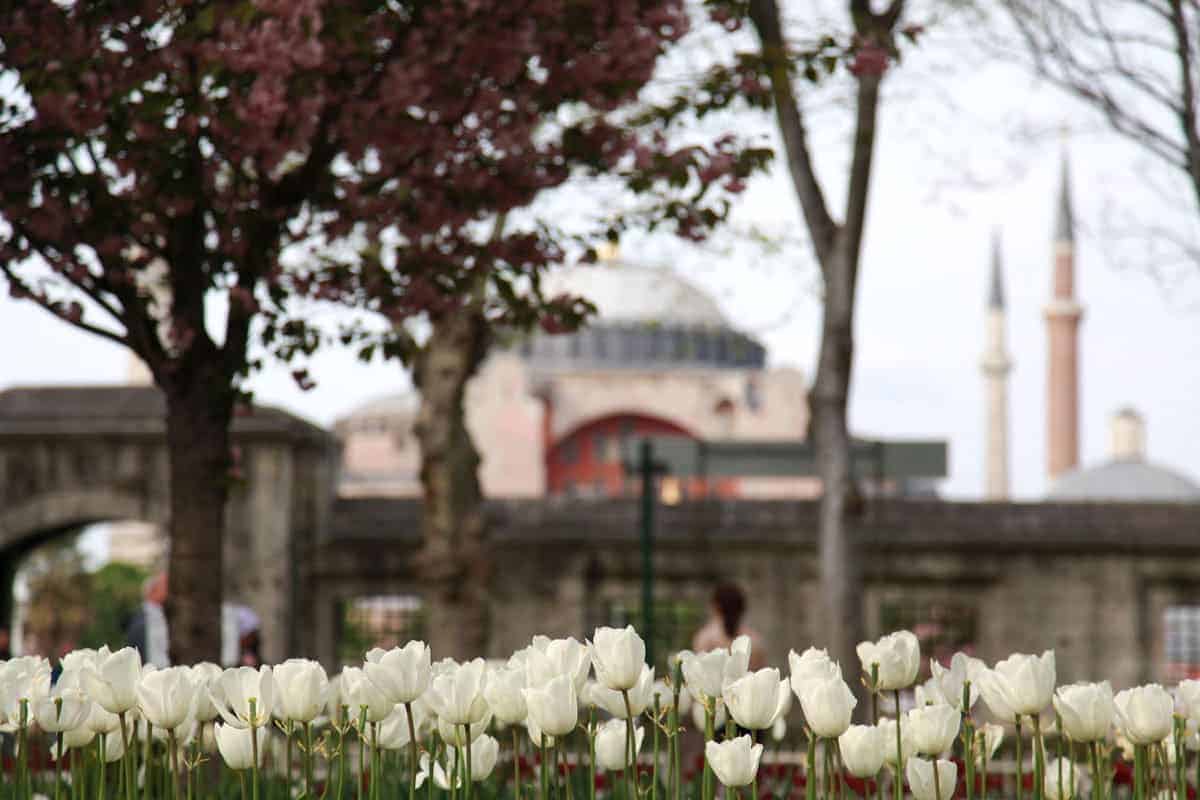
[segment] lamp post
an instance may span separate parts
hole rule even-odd
[[[640,515],[641,589],[641,609],[642,635],[646,644],[646,659],[652,666],[655,662],[654,643],[654,538],[655,510],[657,502],[656,478],[667,472],[667,464],[655,461],[653,443],[649,438],[642,438],[639,443],[636,461],[625,460],[624,467],[627,474],[636,474],[640,481],[641,492]]]

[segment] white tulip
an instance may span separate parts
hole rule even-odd
[[[1106,738],[1113,721],[1115,711],[1113,691],[1109,682],[1105,681],[1100,683],[1077,683],[1057,688],[1053,698],[1053,706],[1060,715],[1065,733],[1076,742],[1092,742]]]
[[[897,720],[890,718],[880,718],[877,725],[881,729],[884,742],[884,761],[895,769],[897,765]],[[900,727],[899,755],[900,759],[899,769],[903,769],[904,765],[915,752],[914,743],[910,732],[907,718],[904,718]]]
[[[950,800],[956,787],[957,775],[957,765],[950,761],[938,759],[936,763],[917,757],[908,759],[905,771],[911,793],[916,800]]]
[[[980,675],[985,701],[993,711],[997,711],[989,698],[989,694],[1000,699],[1001,710],[1005,705],[1016,715],[1038,715],[1052,700],[1056,679],[1055,654],[1051,649],[1039,656],[1024,654],[1014,654],[996,664],[994,668]]]
[[[875,642],[866,641],[858,644],[856,651],[865,674],[870,677],[874,666],[878,664],[878,680],[877,689],[886,691],[903,689],[912,685],[919,671],[920,665],[919,641],[915,635],[909,631],[905,630],[886,635]]]
[[[625,769],[630,761],[627,743],[627,729],[625,720],[613,719],[600,724],[597,730],[595,743],[597,765],[601,770],[614,771]],[[644,728],[637,726],[635,730],[635,753],[640,753],[645,733]]]
[[[1200,680],[1188,679],[1180,682],[1176,688],[1175,693],[1176,706],[1175,711],[1177,715],[1192,720],[1200,721]]]
[[[86,731],[90,738],[91,730],[86,727],[93,706],[92,702],[81,689],[61,686],[61,681],[49,694],[36,700],[29,712],[40,728],[47,733],[70,732],[78,730]]]
[[[581,692],[591,670],[591,657],[589,648],[572,637],[552,640],[544,636],[534,636],[530,646],[523,651],[523,659],[526,671],[527,687],[535,687],[543,685],[558,675],[567,675],[571,679],[577,694]]]
[[[327,673],[322,665],[309,659],[289,659],[275,666],[272,671],[276,687],[276,715],[282,719],[297,723],[310,723],[325,709],[329,687]],[[378,687],[378,682],[371,680]]]
[[[228,767],[235,770],[247,769],[254,766],[254,750],[252,736],[263,737],[263,733],[252,728],[240,727],[230,724],[217,723],[213,728],[219,752]],[[265,749],[264,742],[260,737],[258,744],[258,765],[261,766]]]
[[[219,678],[223,671],[219,665],[211,662],[199,662],[191,667],[193,680],[198,688],[194,718],[201,723],[212,721],[218,717],[219,713],[212,702],[210,694],[213,683]]]
[[[1078,786],[1079,776],[1073,763],[1066,759],[1055,759],[1045,765],[1043,784],[1045,800],[1070,800],[1078,795]]]
[[[190,719],[195,705],[198,689],[190,667],[176,666],[149,672],[144,675],[138,687],[139,710],[150,724],[163,729],[175,729]]]
[[[64,753],[89,745],[95,737],[96,733],[84,726],[62,731],[62,748]],[[50,745],[51,758],[55,761],[59,760],[58,745],[57,741]]]
[[[911,736],[915,752],[922,755],[937,756],[951,749],[959,733],[961,718],[960,712],[951,705],[943,704],[914,708],[905,715],[904,725],[908,729],[903,732]]]
[[[399,750],[408,746],[411,740],[409,721],[406,706],[402,704],[397,704],[389,715],[379,724],[378,735],[378,743],[381,748],[388,750]],[[420,729],[418,722],[420,718],[419,713],[414,705],[413,724],[414,729]]]
[[[850,725],[852,714],[857,702],[852,692],[840,676],[821,679],[810,679],[802,683],[802,690],[798,695],[806,721],[815,735],[824,738],[836,738],[846,731]]]
[[[886,746],[883,729],[876,726],[862,725],[851,725],[838,738],[839,751],[846,769],[857,778],[872,778],[878,773],[883,764]]]
[[[692,704],[691,710],[693,726],[701,733],[705,733],[706,719],[706,711],[704,706],[700,701]],[[714,731],[720,730],[724,728],[726,723],[727,717],[724,705],[718,697],[714,702],[715,706],[714,723]]]
[[[692,693],[703,698],[716,699],[720,698],[725,687],[744,676],[748,672],[751,646],[750,636],[739,636],[728,649],[720,648],[701,653],[681,652],[680,657],[685,683]]]
[[[101,651],[85,670],[83,677],[86,690],[90,698],[108,712],[119,715],[135,708],[138,703],[137,689],[142,676],[141,660],[137,650],[130,646],[106,655]]]
[[[486,780],[492,773],[497,763],[499,754],[499,743],[497,739],[489,735],[482,735],[473,741],[470,752],[471,758],[471,777],[473,782],[480,782]]]
[[[340,690],[344,701],[349,708],[349,717],[352,724],[357,725],[361,723],[364,713],[366,722],[371,723],[381,722],[391,714],[395,706],[376,684],[370,679],[362,668],[354,667],[346,667],[341,674]]]
[[[980,696],[992,715],[1003,722],[1011,724],[1015,722],[1016,713],[1009,700],[1009,693],[1005,683],[1001,678],[988,669],[979,676]]]
[[[780,679],[779,671],[774,668],[766,668],[749,673],[730,684],[723,690],[723,699],[730,715],[741,727],[752,730],[762,730],[770,728],[781,712],[790,688],[788,682]]]
[[[979,750],[980,756],[989,759],[994,757],[1004,739],[1004,726],[992,723],[986,723],[978,728],[974,737],[975,743]]]
[[[432,679],[428,694],[429,703],[440,720],[452,725],[476,724],[488,714],[488,706],[484,695],[487,679],[487,664],[481,657],[467,663],[455,665]]]
[[[106,734],[98,732],[96,735],[100,741],[105,762],[108,763],[113,763],[121,759],[125,753],[125,748],[122,736],[119,734],[110,733]],[[103,711],[97,703],[94,707]]]
[[[780,742],[786,737],[787,727],[786,716],[782,713],[775,721],[772,726],[770,734],[772,741]]]
[[[928,689],[934,689],[940,701],[962,711],[962,697],[964,684],[970,683],[968,702],[972,709],[979,697],[980,689],[977,679],[986,669],[986,665],[980,660],[960,652],[954,654],[948,669],[934,659],[930,659],[931,678],[927,685]]]
[[[810,647],[801,654],[797,654],[794,650],[790,650],[788,657],[791,688],[799,699],[806,682],[825,680],[842,677],[840,666],[829,657],[826,650]]]
[[[1134,745],[1146,745],[1160,743],[1171,734],[1174,706],[1172,696],[1159,684],[1150,684],[1119,692],[1114,699],[1116,725],[1120,730]]]
[[[620,719],[626,719],[631,712],[634,717],[640,716],[652,702],[654,683],[654,669],[643,664],[641,674],[636,684],[627,691],[629,711],[626,707],[626,698],[621,692],[599,684],[590,688],[588,698],[591,703]]]
[[[751,785],[757,773],[763,749],[762,744],[753,744],[750,736],[745,735],[718,743],[713,741],[707,742],[705,748],[706,761],[723,785],[733,788]]]
[[[107,711],[97,703],[92,702],[89,716],[84,725],[98,735],[114,733],[120,730],[120,717]]]
[[[251,667],[241,667],[226,669],[213,682],[209,690],[210,700],[229,727],[259,727],[267,725],[274,710],[276,689],[270,666],[261,666],[257,670]],[[250,708],[252,700],[254,707],[253,715]]]
[[[645,666],[645,644],[631,624],[623,629],[607,627],[596,628],[590,643],[591,659],[598,681],[607,688],[618,691],[631,689],[637,684]]]
[[[565,736],[575,729],[578,721],[578,701],[574,685],[569,675],[560,675],[551,680],[542,688],[531,688],[523,690],[528,713],[527,719],[533,721],[539,730],[550,736]]]
[[[551,748],[555,746],[555,737],[543,732],[532,715],[527,715],[525,722],[526,729],[531,742],[535,747],[540,748],[544,747]]]
[[[674,702],[674,688],[661,678],[654,682],[652,689],[652,696],[658,696],[659,709],[665,710],[670,709]],[[692,705],[692,697],[686,686],[680,685],[679,690],[679,700],[678,713],[681,718],[690,712]]]
[[[501,723],[508,725],[518,724],[526,718],[527,711],[522,691],[527,683],[524,668],[514,665],[500,667],[491,671],[485,688],[484,695],[486,701],[496,719]]]
[[[367,652],[364,668],[367,675],[393,704],[413,702],[427,690],[432,680],[431,650],[423,641],[410,641],[402,648],[395,648],[385,651],[379,648],[374,648]]]
[[[62,673],[75,672],[80,673],[87,665],[93,665],[103,658],[106,658],[112,653],[106,645],[98,649],[86,648],[78,648],[63,655],[60,662],[62,669]]]
[[[8,721],[15,725],[19,724],[22,716],[21,709],[24,704],[26,725],[33,722],[35,707],[50,694],[51,670],[48,660],[33,656],[22,656],[0,663],[0,710]]]

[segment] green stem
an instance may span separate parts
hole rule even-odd
[[[589,752],[589,781],[588,794],[589,800],[595,800],[596,768],[596,744],[595,707],[590,707],[589,712],[587,729]]]
[[[660,712],[659,699],[656,693],[653,698],[652,743],[652,750],[653,754],[652,767],[651,800],[658,800],[658,772],[659,750],[659,730]]]
[[[712,800],[714,792],[713,781],[713,772],[705,751],[703,775],[702,780],[702,800]],[[712,741],[714,737],[716,700],[711,700],[711,708],[706,701],[705,708],[705,742]]]
[[[106,772],[106,733],[98,733],[99,775],[97,787],[98,791],[97,800],[105,800],[106,794],[106,788],[105,784]]]
[[[1184,739],[1186,731],[1185,721],[1181,718],[1176,718],[1176,734],[1174,738],[1176,775],[1175,776],[1177,800],[1187,800],[1187,789],[1185,775],[1185,760]]]
[[[934,788],[935,786],[935,796],[936,800],[941,800],[942,793],[940,787],[940,771],[938,768],[938,759],[935,754],[932,758]]]
[[[411,766],[411,772],[409,780],[409,794],[410,800],[415,800],[416,790],[416,775],[418,770],[419,754],[413,714],[412,701],[404,703],[405,707],[410,737],[409,750]],[[518,779],[517,788],[517,800],[520,800],[520,788]],[[516,732],[514,729],[514,737]]]
[[[466,800],[471,800],[473,788],[472,763],[472,752],[470,730],[469,724],[464,724],[463,728],[465,759],[465,766],[466,772],[465,777],[464,788]]]
[[[259,800],[259,767],[257,725],[258,720],[256,707],[257,703],[256,698],[249,698],[248,703],[251,728],[252,760],[252,784],[251,788],[253,800]]]
[[[558,741],[561,763],[562,774],[565,785],[567,800],[574,800],[573,795],[573,789],[565,745],[560,737]]]
[[[811,730],[807,730],[808,737],[807,750],[806,793],[806,800],[816,800],[816,787],[817,777],[816,754],[816,736]]]
[[[366,722],[367,708],[364,704],[360,709],[359,723],[357,731],[358,745],[358,765],[357,788],[356,796],[359,800],[363,800],[363,792],[365,776],[365,756],[367,749],[365,728],[366,730]]]
[[[512,728],[513,750],[513,764],[514,790],[515,800],[521,800],[521,786],[520,763],[519,744],[520,740],[519,731],[519,726],[515,725]]]
[[[547,755],[546,737],[543,731],[539,736],[540,753],[539,764],[540,792],[541,800],[548,800],[549,796],[549,780],[546,761]]]
[[[1134,796],[1135,800],[1145,800],[1146,756],[1146,747],[1143,745],[1135,745],[1135,764],[1134,787]]]
[[[988,790],[988,768],[990,757],[985,735],[981,741],[980,752],[982,775],[982,784],[981,788],[982,800],[987,800]]]
[[[637,798],[637,762],[634,729],[634,722],[628,690],[622,689],[621,691],[626,711],[626,725],[627,789],[629,798]]]
[[[28,798],[31,794],[31,790],[28,766],[27,728],[28,724],[28,700],[23,698],[19,702],[19,717],[18,740],[19,755],[18,768],[18,786],[21,798]]]
[[[962,723],[962,733],[964,760],[967,800],[973,800],[975,787],[975,767],[974,730],[973,721],[970,714],[970,681],[964,681],[961,701]]]
[[[283,731],[285,737],[286,783],[287,791],[285,800],[290,800],[294,778],[293,761],[293,722],[288,719]]]
[[[1017,770],[1016,787],[1016,800],[1022,800],[1023,796],[1023,738],[1021,724],[1021,715],[1014,715]]]
[[[306,800],[311,800],[312,796],[312,777],[313,773],[312,742],[312,722],[304,722],[305,750],[304,768],[305,796]]]
[[[54,794],[55,800],[61,800],[61,763],[64,756],[63,749],[63,732],[59,731],[56,735],[57,751],[57,756],[55,759],[55,790]],[[57,700],[61,709],[61,698]]]
[[[174,729],[168,730],[168,746],[170,751],[171,773],[171,791],[172,797],[178,800],[178,784],[179,780],[178,759],[178,749],[176,737]]]
[[[902,735],[901,730],[902,718],[900,698],[900,692],[897,688],[894,693],[896,720],[896,753],[897,757],[895,779],[893,787],[893,793],[895,800],[902,800],[904,777],[904,766],[902,752]]]
[[[241,800],[247,800],[247,794],[246,783],[245,770],[238,770],[241,792]]]
[[[1034,782],[1034,800],[1044,800],[1045,770],[1045,763],[1044,742],[1041,729],[1041,720],[1039,715],[1030,715],[1032,730],[1032,743],[1034,750],[1034,767],[1035,771]]]
[[[153,725],[147,718],[146,725],[146,740],[143,750],[143,768],[144,772],[143,789],[143,800],[150,800],[152,793],[151,789],[152,783],[151,778],[153,731]],[[136,779],[136,771],[134,774]]]

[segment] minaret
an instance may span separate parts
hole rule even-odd
[[[1047,372],[1048,401],[1046,438],[1048,478],[1052,481],[1062,473],[1077,466],[1079,462],[1078,416],[1079,402],[1078,329],[1084,311],[1075,298],[1074,253],[1074,221],[1070,197],[1069,165],[1065,149],[1062,158],[1060,191],[1054,235],[1053,280],[1052,297],[1045,309],[1048,339]]]
[[[986,342],[981,365],[985,384],[987,441],[984,498],[989,501],[1006,501],[1009,497],[1008,423],[1008,376],[1012,366],[1006,344],[1006,317],[1000,239],[998,233],[993,236],[990,286],[987,299]]]

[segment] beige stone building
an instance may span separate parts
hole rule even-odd
[[[628,493],[633,484],[625,479],[622,461],[635,436],[666,435],[708,440],[796,441],[804,437],[808,421],[805,375],[793,368],[768,368],[763,346],[730,324],[713,299],[670,270],[612,260],[568,267],[548,277],[548,292],[581,295],[597,305],[597,315],[582,331],[563,335],[535,333],[493,353],[467,387],[467,423],[482,455],[481,478],[485,496],[500,498],[553,496],[610,497]],[[419,492],[419,452],[411,431],[418,401],[414,391],[372,400],[336,423],[335,429],[344,446],[340,489],[345,496],[416,496]],[[677,501],[689,496],[814,496],[818,485],[810,478],[737,478],[714,481],[664,481],[664,499]]]

